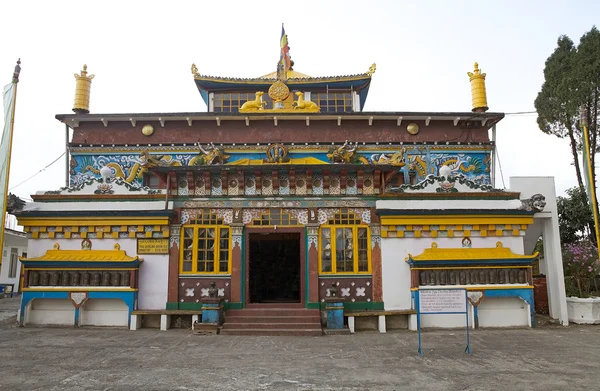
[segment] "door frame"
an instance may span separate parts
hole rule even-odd
[[[247,246],[244,257],[245,267],[245,276],[243,277],[245,282],[245,298],[244,306],[247,307],[250,305],[268,305],[264,303],[252,303],[250,300],[250,283],[249,279],[250,273],[250,247],[251,243],[250,234],[292,233],[300,234],[300,252],[299,256],[300,268],[300,303],[278,303],[272,305],[298,306],[305,307],[306,271],[306,231],[305,227],[247,227],[245,230],[247,241]]]

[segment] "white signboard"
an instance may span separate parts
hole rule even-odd
[[[423,289],[419,291],[419,309],[421,314],[434,313],[467,313],[466,298],[466,291],[453,289],[451,290],[445,290]]]

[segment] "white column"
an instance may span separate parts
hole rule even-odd
[[[564,283],[564,275],[559,231],[558,224],[558,216],[553,213],[551,218],[543,219],[543,234],[544,258],[546,265],[548,299],[550,316],[555,319],[558,319],[562,325],[568,326],[568,316],[566,300],[566,295]]]
[[[160,330],[163,331],[167,331],[170,326],[171,316],[169,315],[163,314],[161,315],[161,319]]]
[[[378,331],[381,333],[386,333],[386,319],[385,315],[379,315],[378,318]]]
[[[355,333],[355,320],[354,316],[348,316],[348,327],[350,331],[350,333]]]

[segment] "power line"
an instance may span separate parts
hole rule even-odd
[[[44,171],[55,163],[61,158],[65,155],[66,152],[63,152],[62,154],[49,164],[39,171],[26,179],[18,184],[9,189],[9,191],[10,191],[16,188],[25,183],[39,174]]]
[[[524,111],[520,112],[516,112],[508,113],[503,113],[506,115],[522,115],[537,114],[537,111]]]
[[[502,169],[500,160],[500,156],[499,155],[497,146],[496,145],[495,152],[498,163],[498,165],[500,172],[503,186],[504,190],[506,187],[505,183]]]

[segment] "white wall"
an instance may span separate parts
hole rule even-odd
[[[127,305],[121,299],[88,299],[80,309],[80,325],[103,326],[128,326],[128,320],[129,314]]]
[[[63,325],[74,326],[74,319],[75,309],[72,303],[69,299],[40,299],[38,298],[31,301],[26,310],[25,319],[25,324],[48,325]]]
[[[141,255],[143,261],[140,267],[140,280],[138,296],[138,309],[163,309],[166,307],[168,286],[168,254],[161,255]]]
[[[24,252],[27,253],[27,238],[12,234],[8,231],[5,233],[4,248],[1,254],[2,258],[2,263],[0,266],[0,284],[14,284],[14,292],[19,292],[19,282],[21,270],[21,262],[17,261],[16,273],[14,278],[9,277],[10,266],[11,248],[17,248],[17,252],[18,256],[22,256]]]
[[[140,266],[140,275],[138,301],[138,308],[143,309],[164,309],[167,301],[168,279],[168,254],[143,254],[139,256],[143,261]],[[65,250],[69,249],[74,250],[81,249],[81,245],[82,239],[30,239],[28,257],[35,257],[44,255],[47,250],[52,250],[54,243],[59,243],[60,249]],[[92,250],[112,250],[117,242],[129,257],[137,254],[137,239],[116,239],[108,238],[106,239],[90,239],[92,243]]]
[[[485,297],[478,307],[479,327],[494,327],[529,326],[530,321],[529,308],[528,304],[524,301],[516,297],[501,298],[491,297]]]
[[[411,309],[410,274],[410,269],[405,260],[409,254],[416,256],[421,254],[435,242],[438,244],[438,248],[462,248],[462,237],[454,238],[382,238],[382,282],[384,306],[386,310]],[[495,248],[498,241],[502,242],[503,247],[510,248],[515,254],[523,254],[523,237],[505,236],[507,237],[471,237],[473,248]]]
[[[562,325],[568,326],[568,318],[564,280],[564,274],[562,262],[562,251],[560,239],[554,177],[510,177],[510,189],[521,193],[521,199],[526,199],[537,193],[544,194],[546,202],[546,206],[543,212],[534,214],[535,226],[541,225],[544,244],[544,259],[547,282],[550,316],[559,320]],[[531,244],[538,239],[540,230],[533,230],[533,237],[527,239]],[[530,235],[529,228],[527,234]]]

